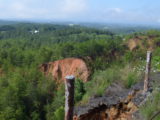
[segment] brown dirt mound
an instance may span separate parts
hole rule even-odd
[[[41,71],[42,71],[47,75],[51,74],[58,83],[63,81],[67,75],[73,75],[77,78],[79,78],[85,82],[88,81],[89,73],[89,71],[86,64],[82,59],[74,58],[65,58],[67,59],[58,60],[56,61],[43,64],[40,67]]]
[[[143,49],[153,50],[155,46],[154,43],[154,37],[144,36],[137,36],[134,38],[132,38],[127,41],[127,45],[130,50],[131,51],[132,51],[138,48]]]

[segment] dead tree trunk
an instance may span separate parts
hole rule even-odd
[[[147,92],[148,91],[149,83],[149,79],[150,75],[149,77],[151,66],[151,61],[152,55],[151,51],[147,51],[146,65],[145,75],[144,84],[144,92]]]
[[[65,85],[65,120],[72,120],[73,118],[74,103],[74,85],[75,77],[73,76],[66,76]]]

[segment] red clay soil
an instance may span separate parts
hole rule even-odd
[[[64,81],[65,77],[68,75],[73,75],[77,78],[79,78],[85,82],[88,80],[89,75],[89,71],[86,64],[82,59],[74,58],[65,58],[67,59],[58,60],[56,61],[43,64],[40,67],[41,71],[42,71],[47,75],[51,74],[58,83]]]

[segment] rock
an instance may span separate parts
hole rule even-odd
[[[139,111],[137,111],[133,113],[132,118],[134,120],[147,120],[144,118],[145,117],[141,115]]]
[[[128,99],[128,92],[130,91],[126,89],[120,84],[114,83],[109,87],[108,87],[104,95],[104,96],[90,99],[88,104],[84,106],[75,107],[75,114],[76,114],[78,119],[77,120],[114,120],[122,120],[122,119],[126,120],[130,120],[131,114],[133,112],[137,110],[137,108],[131,100],[132,99]],[[130,94],[129,96],[134,96],[134,94]],[[130,92],[133,93],[135,92]]]
[[[81,59],[75,58],[65,58],[67,59],[58,60],[53,62],[45,63],[40,66],[40,70],[46,74],[47,75],[51,74],[58,83],[60,82],[60,83],[64,81],[65,77],[68,75],[73,75],[77,78],[79,78],[85,82],[89,81],[88,80],[88,76],[89,78],[90,73],[85,62]]]

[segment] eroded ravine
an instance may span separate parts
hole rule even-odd
[[[115,83],[110,86],[106,91],[105,95],[101,97],[97,97],[93,98],[90,99],[87,105],[86,105],[75,107],[75,113],[74,120],[143,120],[137,118],[134,115],[135,112],[138,111],[139,107],[145,102],[148,97],[152,92],[153,84],[156,80],[159,84],[160,78],[160,73],[158,73],[152,77],[150,81],[150,87],[148,92],[147,93],[143,93],[143,82],[140,82],[135,85],[130,89],[126,89],[124,88],[120,85]]]
[[[74,116],[74,120],[131,120],[132,114],[133,113],[138,110],[138,108],[136,104],[132,101],[134,98],[138,93],[138,91],[131,91],[133,92],[129,94],[131,95],[128,95],[126,99],[124,99],[121,101],[117,101],[117,103],[115,104],[111,104],[113,103],[106,105],[107,104],[102,104],[97,107],[94,108],[89,110],[87,113],[82,114],[78,116]]]

